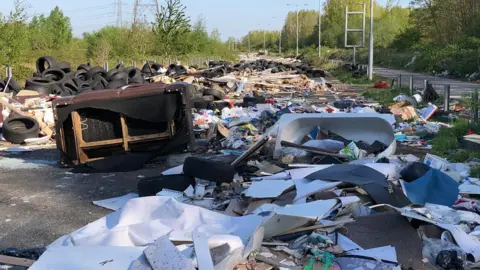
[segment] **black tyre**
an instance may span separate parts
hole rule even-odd
[[[68,92],[63,90],[61,86],[57,84],[55,84],[52,88],[51,94],[58,96],[65,96],[65,92],[67,92],[68,94]]]
[[[163,189],[167,189],[174,190],[182,192],[186,189],[191,185],[195,186],[195,179],[184,175],[169,175],[167,176],[160,176],[142,179],[137,183],[137,187],[138,193],[140,197],[154,196]]]
[[[115,81],[108,82],[110,83],[104,88],[107,89],[115,89],[122,88],[124,86],[128,85],[127,81],[125,80],[117,80]]]
[[[75,83],[74,81],[70,80],[65,82],[61,85],[62,90],[65,91],[69,92],[73,94],[76,94],[74,93],[78,92],[78,87]]]
[[[153,69],[153,67],[152,69],[149,63],[146,63],[142,68],[141,72],[144,74],[152,75]]]
[[[151,65],[152,68],[154,72],[158,72],[162,67],[162,65],[157,63],[155,63]]]
[[[225,97],[225,93],[222,91],[206,88],[208,89],[204,89],[203,93],[205,94],[203,95],[209,95],[214,96],[216,100],[223,100]]]
[[[51,68],[46,70],[42,73],[42,77],[50,79],[56,82],[61,83],[67,79],[65,72],[60,69],[56,68]]]
[[[94,76],[93,79],[92,83],[90,84],[93,90],[98,90],[105,89],[108,84],[108,81],[99,74],[98,74]]]
[[[78,66],[77,71],[83,70],[88,71],[92,68],[91,67],[89,64],[82,64]]]
[[[88,84],[87,82],[81,79],[77,78],[73,78],[72,80],[75,84],[77,87],[78,87],[83,84],[87,83]]]
[[[224,67],[222,67],[215,69],[213,72],[215,77],[221,77],[226,75],[226,71]]]
[[[135,68],[128,71],[128,75],[129,81],[128,79],[129,84],[140,84],[144,83],[144,79],[143,78],[140,70]]]
[[[187,74],[187,70],[183,65],[179,65],[177,66],[175,71],[176,75],[182,75]]]
[[[36,65],[37,73],[43,73],[45,70],[58,67],[57,66],[57,63],[55,59],[53,57],[49,56],[43,56],[45,57],[40,57],[37,61]]]
[[[120,71],[117,69],[112,69],[108,71],[106,75],[106,79],[109,81],[112,81],[112,76],[113,76],[119,73]]]
[[[37,138],[39,134],[40,128],[38,122],[34,118],[23,116],[13,116],[6,119],[3,123],[3,137],[8,141],[15,144],[19,144],[23,143],[26,139],[33,138]]]
[[[106,78],[107,73],[104,68],[100,67],[94,67],[87,71],[86,76],[87,79],[92,79],[95,75],[99,75],[103,77],[104,78]]]
[[[111,76],[110,80],[112,81],[121,80],[128,80],[128,75],[127,73],[122,71],[123,72],[116,73],[115,75]]]
[[[202,98],[195,98],[191,99],[192,105],[194,108],[199,110],[204,109],[206,109],[214,102],[212,101],[205,100],[205,97],[200,97]]]
[[[232,165],[216,161],[203,159],[194,157],[189,157],[184,161],[183,171],[186,176],[189,176],[194,178],[198,178],[219,183],[231,183],[233,180],[235,172],[235,169]]]
[[[212,102],[215,100],[214,96],[208,95],[206,95],[201,98],[205,101]]]
[[[81,69],[77,70],[74,74],[74,77],[82,80],[85,81],[87,80],[87,70]]]
[[[62,62],[61,62],[57,64],[57,68],[58,68],[62,70],[66,73],[68,73],[72,72],[71,65],[69,62],[64,62],[66,61]]]
[[[56,84],[57,83],[47,78],[31,78],[26,80],[25,89],[37,91],[40,95],[48,95],[52,93],[53,88]]]

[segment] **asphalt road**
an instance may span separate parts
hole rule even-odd
[[[477,89],[480,89],[480,84],[471,83],[435,76],[433,76],[401,70],[392,69],[388,68],[374,67],[374,73],[383,77],[391,79],[397,79],[398,75],[402,75],[402,85],[408,87],[409,85],[410,76],[413,76],[414,80],[414,88],[423,89],[425,80],[429,80],[437,91],[442,94],[444,90],[444,85],[451,85],[451,96],[461,96],[463,93]]]
[[[113,173],[91,174],[71,173],[70,169],[60,168],[58,164],[58,152],[54,149],[47,149],[24,153],[12,153],[0,152],[0,248],[14,247],[19,248],[25,248],[44,247],[63,235],[68,234],[89,223],[110,213],[111,211],[91,204],[93,200],[99,200],[124,195],[130,192],[136,192],[136,183],[143,176],[147,177],[157,175],[166,167],[163,159],[147,165],[142,170],[125,173]]]

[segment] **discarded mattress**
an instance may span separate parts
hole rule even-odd
[[[280,142],[285,141],[300,144],[305,135],[309,134],[314,128],[319,127],[321,131],[329,131],[354,141],[363,141],[372,145],[376,140],[390,147],[385,150],[376,157],[383,157],[393,155],[396,149],[396,143],[392,126],[395,121],[393,115],[372,113],[354,114],[343,113],[329,114],[286,114],[282,115],[278,122],[278,130],[274,152],[274,158],[278,158],[282,147]]]

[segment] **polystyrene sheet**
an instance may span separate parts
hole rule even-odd
[[[144,246],[152,243],[161,236],[168,235],[171,241],[192,241],[192,233],[195,229],[203,233],[208,237],[221,234],[239,236],[244,242],[255,231],[262,221],[261,217],[252,215],[239,217],[232,217],[195,206],[184,204],[168,197],[153,196],[129,200],[122,209],[97,220],[72,233],[57,240],[50,246]]]

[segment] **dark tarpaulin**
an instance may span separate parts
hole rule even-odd
[[[319,179],[327,181],[336,181],[348,183],[359,186],[367,192],[377,204],[389,204],[398,207],[403,207],[408,205],[411,203],[399,187],[394,186],[390,183],[388,183],[387,178],[381,173],[367,166],[362,165],[342,164],[338,164],[315,172],[305,177],[307,180],[315,180]]]

